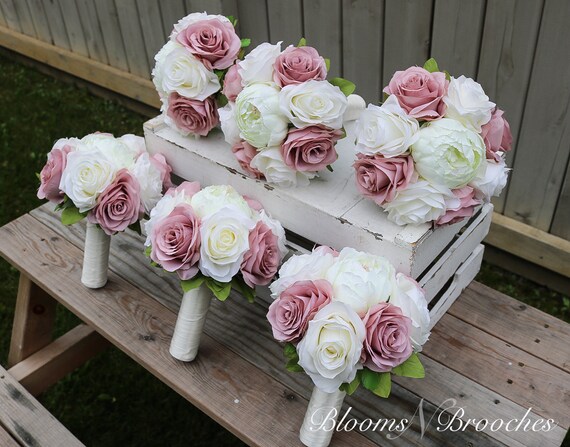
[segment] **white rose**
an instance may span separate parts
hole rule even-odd
[[[147,151],[144,137],[139,136],[132,134],[125,134],[118,138],[117,140],[125,144],[135,156],[135,158],[141,154],[146,153]]]
[[[287,188],[299,186],[299,187],[308,186],[310,183],[310,179],[314,178],[317,174],[316,172],[304,171],[296,171],[285,164],[279,147],[270,147],[260,151],[252,160],[250,164],[252,168],[259,170],[265,177],[268,182]]]
[[[393,200],[383,205],[384,209],[388,212],[388,219],[399,225],[405,225],[410,224],[417,225],[436,220],[440,217],[445,214],[447,208],[457,208],[460,204],[459,200],[455,197],[450,189],[443,185],[432,184],[424,180],[420,180],[411,184],[404,190],[398,192]]]
[[[91,209],[95,206],[98,195],[113,181],[116,171],[112,163],[98,150],[90,151],[76,151],[68,154],[66,162],[66,166],[62,174],[60,184],[60,188],[73,202],[80,212],[84,212]]]
[[[358,120],[356,130],[357,151],[364,154],[371,155],[380,153],[386,157],[394,157],[402,154],[416,141],[419,128],[418,122],[415,118],[408,116],[399,104],[398,100],[394,95],[390,95],[381,107],[371,104],[366,109],[362,111]]]
[[[146,152],[139,156],[132,170],[133,174],[139,183],[141,200],[147,213],[151,211],[162,197],[162,186],[163,188],[161,172],[151,163],[149,154]]]
[[[238,62],[238,72],[241,78],[242,85],[245,87],[252,83],[269,82],[273,82],[274,64],[276,59],[281,53],[281,42],[276,43],[278,44],[273,45],[269,43],[263,43],[259,45],[254,49],[242,60]]]
[[[325,392],[331,393],[337,391],[342,383],[350,383],[355,379],[357,371],[362,368],[360,361],[361,352],[366,333],[365,327],[361,319],[350,307],[340,302],[331,302],[316,313],[313,319],[309,321],[307,331],[297,347],[299,358],[299,364],[312,379],[316,387]]]
[[[95,150],[99,151],[108,161],[112,163],[115,169],[118,170],[123,168],[132,169],[139,154],[137,147],[125,143],[125,140],[118,139],[109,134],[103,133],[95,133],[86,136],[81,139],[79,144],[76,150],[83,152],[89,152]],[[131,142],[128,138],[126,141]]]
[[[347,98],[338,87],[334,86],[327,81],[311,80],[300,84],[290,85],[283,88],[279,95],[279,101],[282,113],[284,113],[295,127],[300,128],[310,125],[314,125],[321,124],[334,129],[340,129],[343,125],[343,116],[346,110],[348,103]]]
[[[184,47],[176,42],[169,41],[160,49],[154,57],[155,63],[151,74],[153,82],[162,102],[161,112],[167,110],[167,99],[170,92],[165,91],[163,88],[163,73],[164,61],[169,54],[176,49]]]
[[[225,141],[232,147],[236,144],[240,142],[240,133],[235,116],[235,103],[230,102],[223,107],[218,109],[218,111],[222,132],[223,132]]]
[[[190,203],[197,216],[202,219],[216,212],[225,207],[232,205],[242,213],[250,218],[254,216],[254,210],[251,209],[243,197],[232,187],[228,185],[213,185],[204,188],[192,196]]]
[[[286,237],[284,228],[278,220],[272,218],[262,209],[259,213],[259,218],[271,231],[278,239],[278,247],[280,254],[281,260],[286,256],[289,251],[285,245],[286,241]]]
[[[196,13],[192,13],[184,17],[177,22],[174,26],[174,28],[169,37],[171,40],[175,40],[178,34],[189,26],[200,21],[213,19],[217,19],[223,22],[231,23],[229,19],[222,15],[216,15],[208,14],[205,12],[198,12]]]
[[[430,333],[429,329],[430,321],[430,317],[427,303],[424,292],[414,280],[399,272],[396,276],[396,292],[390,300],[390,303],[399,307],[404,315],[411,319],[412,325],[410,335],[412,345],[415,352],[420,352],[423,346],[429,338]]]
[[[492,196],[498,196],[506,185],[507,184],[508,174],[510,170],[507,166],[503,158],[501,158],[499,162],[492,160],[486,160],[486,165],[470,183],[469,185],[475,189],[475,198],[488,202],[490,201]]]
[[[244,255],[249,250],[249,232],[255,226],[255,222],[239,208],[234,205],[228,205],[203,219],[200,227],[201,241],[199,267],[203,274],[221,282],[230,282],[235,274],[239,271]]]
[[[474,178],[485,159],[486,150],[484,142],[480,135],[469,129],[456,120],[444,118],[426,125],[419,131],[417,140],[412,147],[412,154],[416,170],[424,178],[434,184],[442,184],[451,189],[463,187]]]
[[[279,89],[275,84],[267,83],[256,83],[245,87],[238,95],[235,102],[235,117],[237,125],[240,131],[240,137],[256,148],[260,148],[271,146],[281,145],[287,135],[288,127],[288,120],[281,112],[279,106]]]
[[[333,301],[339,301],[345,303],[361,316],[365,315],[369,308],[380,302],[386,302],[393,295],[395,286],[395,269],[385,258],[358,251],[351,248],[344,248],[336,261],[327,272],[325,278],[331,283],[333,290]]]
[[[184,191],[178,191],[173,194],[164,195],[150,211],[150,219],[143,224],[144,232],[147,237],[145,242],[145,246],[149,246],[151,243],[150,236],[155,225],[161,220],[168,216],[173,211],[175,207],[183,203],[190,204],[191,198],[185,195]]]
[[[456,119],[477,132],[481,132],[481,126],[489,122],[491,118],[492,111],[495,107],[495,103],[491,102],[479,83],[462,75],[456,79],[452,77],[449,85],[447,94],[442,98],[447,107],[445,117]]]

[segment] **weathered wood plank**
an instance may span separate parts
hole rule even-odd
[[[7,24],[3,9],[3,5],[1,1],[0,4],[0,25],[3,26],[8,26],[8,24]],[[1,432],[0,435],[2,434]]]
[[[120,29],[120,33],[125,49],[126,56],[130,72],[142,78],[150,79],[150,70],[141,25],[136,0],[116,0],[115,3]]]
[[[28,1],[22,0],[14,0],[13,3],[18,19],[20,26],[21,31],[25,34],[31,37],[37,37],[37,35],[31,15],[27,2]]]
[[[69,50],[72,48],[69,39],[66,27],[64,15],[67,15],[67,10],[64,14],[60,7],[60,3],[59,0],[41,0],[42,4],[47,20],[53,44],[59,47]],[[75,20],[80,21],[75,10],[76,15]]]
[[[558,200],[550,232],[567,240],[570,240],[570,160],[569,160],[562,188]]]
[[[121,33],[118,15],[114,0],[98,0],[95,4],[99,23],[101,30],[103,40],[108,58],[109,65],[125,71],[129,71],[129,65],[127,59],[124,43]]]
[[[3,24],[9,28],[16,31],[21,31],[21,28],[16,11],[13,0],[0,0],[0,8],[4,22]]]
[[[160,10],[163,23],[164,39],[164,43],[166,43],[166,40],[172,31],[173,29],[173,25],[186,15],[185,10],[184,0],[172,0],[170,1],[165,1],[159,2]]]
[[[303,27],[303,13],[302,0],[267,0],[267,14],[269,26],[269,40],[273,43],[283,41],[282,49],[289,45],[296,45],[304,34]],[[316,46],[310,41],[306,43],[311,46]]]
[[[94,60],[107,64],[110,61],[104,44],[102,30],[98,19],[95,2],[88,0],[75,0],[82,27],[82,32],[88,49],[89,57]]]
[[[161,18],[160,6],[158,0],[136,0],[138,12],[144,43],[149,70],[153,68],[155,64],[154,57],[161,47],[166,43],[164,27]],[[144,76],[150,79],[150,71]],[[169,29],[173,26],[170,23]]]
[[[34,25],[34,29],[36,30],[36,37],[41,40],[47,43],[52,43],[52,39],[48,22],[46,14],[43,5],[42,0],[26,0],[30,13],[31,18]]]
[[[253,48],[261,43],[269,41],[269,28],[267,18],[267,4],[265,0],[250,0],[246,1],[239,1],[237,5],[238,9],[238,15],[241,37],[249,37],[252,43],[250,48]]]
[[[58,0],[59,5],[69,43],[69,49],[78,54],[84,56],[89,56],[89,51],[87,45],[81,20],[75,0]]]
[[[7,447],[20,447],[20,446],[12,436],[0,425],[0,445]]]

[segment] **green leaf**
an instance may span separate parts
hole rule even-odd
[[[446,80],[450,81],[451,79],[450,73],[446,70],[444,70]]]
[[[423,67],[425,69],[431,73],[440,71],[437,63],[434,58],[429,58],[425,63]]]
[[[284,349],[284,354],[286,358],[291,359],[295,358],[298,359],[298,354],[296,348],[292,343],[289,342],[285,344]]]
[[[348,96],[354,92],[356,87],[354,83],[345,79],[338,77],[336,77],[329,80],[329,82],[333,85],[337,86],[342,92],[346,96]]]
[[[297,47],[301,47],[306,46],[306,39],[303,37],[302,37],[299,42],[297,46]]]
[[[251,43],[251,39],[247,38],[243,38],[242,40],[241,38],[241,48],[247,48]]]
[[[215,69],[214,72],[218,78],[219,82],[221,83],[225,75],[226,71],[224,70],[219,70]]]
[[[330,70],[330,59],[328,58],[324,58],[325,62],[325,64],[327,72]]]
[[[216,298],[221,301],[225,301],[229,297],[231,290],[231,282],[223,283],[213,279],[214,278],[206,278],[206,285],[213,293]]]
[[[229,101],[228,100],[226,96],[220,92],[219,92],[216,98],[218,107],[220,108],[223,107],[228,104]]]
[[[298,360],[289,360],[286,365],[286,369],[291,372],[302,372],[305,370],[298,364]]]
[[[406,361],[392,369],[392,373],[395,375],[413,378],[425,378],[425,371],[423,366],[417,354],[413,353]]]
[[[388,93],[384,92],[383,93],[383,101],[381,102],[385,102],[388,99],[390,95]]]
[[[150,257],[151,252],[152,250],[152,246],[150,245],[146,247],[145,246],[144,252],[145,256]]]
[[[247,285],[241,276],[237,276],[232,279],[231,285],[251,303],[255,302],[255,290]]]
[[[37,178],[37,179],[41,181],[41,177],[40,173],[38,173],[36,172],[35,174]]]
[[[63,209],[61,217],[61,220],[64,225],[71,225],[76,223],[82,220],[87,214],[87,212],[81,214],[78,209],[74,206],[70,206]]]
[[[352,395],[360,385],[360,378],[358,374],[357,375],[353,381],[349,383],[343,383],[339,388],[340,391],[345,391],[348,395]]]
[[[371,391],[375,394],[381,397],[387,398],[389,396],[391,389],[391,378],[389,372],[380,373],[372,371],[366,368],[361,371],[361,381],[363,386],[367,389]]]
[[[331,165],[327,165],[326,168],[328,171],[333,172],[334,172],[334,170]]]
[[[181,284],[182,288],[185,293],[189,291],[199,287],[203,284],[206,279],[203,275],[199,274],[196,275],[196,276],[188,280],[181,280]]]
[[[227,18],[234,27],[235,28],[238,22],[238,20],[232,15],[228,15]]]

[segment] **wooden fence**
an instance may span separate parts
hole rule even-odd
[[[541,231],[532,237],[547,240],[546,232],[570,240],[570,116],[568,112],[570,89],[570,0],[185,0],[0,0],[0,45],[4,46],[149,104],[157,105],[157,97],[149,80],[154,55],[164,43],[174,23],[190,11],[231,14],[239,19],[239,33],[251,37],[254,45],[266,41],[294,44],[303,36],[324,55],[331,59],[331,73],[356,81],[358,91],[368,102],[378,102],[383,87],[395,70],[422,64],[430,55],[452,74],[463,74],[476,78],[492,99],[505,110],[515,138],[516,147],[507,157],[514,169],[508,187],[494,204],[497,212],[528,225],[522,227],[527,238],[531,226]],[[568,249],[563,240],[554,238],[552,249]],[[519,242],[515,253],[526,258],[539,255],[524,255],[525,247]]]

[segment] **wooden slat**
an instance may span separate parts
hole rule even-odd
[[[269,26],[269,40],[274,43],[279,41],[283,41],[282,49],[289,45],[297,45],[299,41],[304,34],[303,27],[303,17],[302,0],[267,0],[267,14]],[[314,47],[314,43],[309,41],[307,44]]]
[[[137,5],[139,18],[142,31],[148,64],[151,71],[155,64],[154,57],[161,47],[166,43],[165,34],[161,17],[159,2],[156,0],[137,0]],[[145,76],[150,78],[150,72]]]
[[[117,14],[120,26],[120,32],[126,51],[125,51],[130,72],[142,78],[146,78],[150,79],[150,70],[142,30],[136,0],[115,0]]]
[[[89,326],[80,324],[39,351],[22,361],[11,367],[8,372],[12,377],[23,385],[32,395],[36,396],[42,393],[65,376],[108,347],[109,343]]]
[[[59,6],[61,11],[65,29],[69,44],[69,48],[74,52],[83,56],[89,56],[89,50],[88,50],[83,28],[75,0],[58,0]],[[55,33],[54,34],[54,41],[56,40]]]
[[[2,3],[0,1],[0,25],[3,26],[8,26],[6,19],[4,14],[3,7]]]
[[[20,26],[21,31],[25,34],[32,37],[37,37],[30,11],[26,0],[13,0],[13,4],[15,8]]]
[[[84,446],[72,434],[12,377],[0,366],[0,412],[0,424],[23,446],[35,447],[40,446],[57,446],[74,447]]]
[[[251,48],[253,48],[261,43],[269,41],[269,30],[267,18],[267,5],[266,0],[250,0],[246,1],[239,1],[237,5],[238,7],[238,17],[240,25],[240,29],[241,37],[249,37],[251,40]]]
[[[99,0],[95,2],[97,16],[101,30],[103,40],[108,58],[109,65],[124,71],[129,71],[129,66],[121,33],[118,15],[114,0]]]
[[[95,2],[88,0],[75,0],[80,18],[85,41],[91,59],[107,64],[109,60],[104,44],[102,31],[98,20]]]
[[[1,422],[0,421],[0,445],[7,447],[20,447],[20,446],[12,436],[2,427]]]
[[[16,11],[13,0],[0,0],[0,8],[4,21],[5,26],[16,31],[21,31],[21,28]]]
[[[165,43],[168,37],[173,29],[173,25],[185,16],[185,9],[184,0],[172,0],[166,1],[159,2],[161,12],[161,16],[163,21],[163,27]]]
[[[186,10],[187,14],[194,12],[206,12],[210,14],[222,14],[222,0],[185,0]]]
[[[42,0],[43,7],[47,20],[53,44],[57,46],[68,50],[72,49],[67,32],[64,15],[68,15],[68,11],[63,12],[61,9],[59,0]],[[71,13],[75,13],[74,19],[79,22],[79,18],[74,4]]]
[[[550,232],[567,240],[570,240],[570,160],[569,160],[562,189],[559,196]]]
[[[206,334],[202,338],[200,353],[196,361],[189,363],[177,362],[167,351],[176,317],[174,313],[111,272],[106,288],[97,290],[87,289],[80,284],[82,251],[28,215],[26,215],[0,229],[0,253],[16,267],[34,276],[42,288],[54,295],[73,312],[131,357],[196,406],[249,444],[256,446],[295,445],[298,441],[298,431],[308,402]],[[334,445],[373,446],[363,436],[355,432],[336,434]]]
[[[382,70],[384,7],[384,2],[376,0],[343,0],[343,76],[356,84],[356,93],[363,97],[367,102],[378,103],[382,97],[379,76]]]
[[[30,11],[30,15],[34,25],[34,29],[36,30],[36,37],[41,40],[47,43],[52,43],[52,39],[48,22],[46,14],[43,5],[42,0],[18,0],[23,2],[27,2]]]

